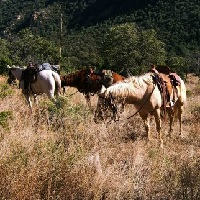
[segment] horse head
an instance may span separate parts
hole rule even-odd
[[[11,68],[8,64],[7,66],[8,72],[8,76],[7,83],[11,85],[13,84],[17,84],[16,83],[17,78],[13,75],[12,71],[13,71],[15,67],[14,64]]]
[[[85,69],[80,70],[80,72],[81,82],[88,81],[90,77],[90,76],[92,73],[91,69],[89,68],[90,69],[87,68]]]
[[[118,97],[113,96],[111,92],[107,92],[107,90],[103,84],[101,90],[98,94],[98,100],[97,107],[95,111],[94,119],[95,123],[99,123],[101,121],[105,121],[109,119],[110,119],[109,121],[113,120],[114,121],[118,121],[119,119],[119,114],[123,112],[124,110],[124,100],[116,98]]]

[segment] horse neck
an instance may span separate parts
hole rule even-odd
[[[69,86],[73,87],[77,85],[77,82],[79,82],[81,78],[82,77],[78,74],[74,73],[74,74],[65,75],[61,80],[62,81],[62,85],[65,86]]]
[[[18,80],[22,79],[21,78],[23,69],[15,69],[11,71],[14,77]]]
[[[113,78],[113,83],[117,83],[115,82],[121,81],[125,79],[124,77],[118,74],[113,72],[112,74]]]
[[[106,96],[110,96],[108,95],[111,94],[116,97],[125,97],[128,99],[132,99],[132,101],[136,101],[141,100],[148,94],[151,93],[153,86],[153,82],[152,84],[148,84],[145,82],[144,82],[141,84],[138,83],[140,82],[135,83],[134,81],[132,81],[127,82],[120,82],[113,85],[108,88],[107,88],[106,92]]]

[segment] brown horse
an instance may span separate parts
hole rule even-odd
[[[61,80],[61,86],[63,89],[63,93],[65,93],[65,86],[68,86],[77,88],[80,93],[83,93],[89,106],[91,106],[90,103],[90,97],[97,93],[97,92],[101,90],[103,84],[106,87],[108,87],[112,85],[112,84],[125,79],[125,77],[121,76],[121,75],[111,71],[110,70],[111,74],[110,77],[106,72],[109,70],[103,70],[103,73],[96,73],[90,68],[88,69],[83,69],[70,74],[60,76]]]

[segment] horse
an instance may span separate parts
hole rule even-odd
[[[177,115],[180,123],[179,122],[180,128],[179,127],[180,132],[179,132],[181,135],[182,126],[182,122],[181,124],[182,119],[183,105],[181,105],[186,103],[186,89],[184,81],[181,78],[181,77],[171,70],[169,66],[165,65],[153,65],[155,64],[151,65],[151,69],[150,71],[158,74],[165,83],[166,87],[166,91],[168,92],[169,97],[169,102],[170,104],[174,104],[176,101],[176,105],[174,106],[167,106],[167,108],[166,110],[169,116],[170,120],[170,134],[173,130],[173,125],[172,127],[174,120],[174,116]],[[182,95],[180,96],[178,96],[177,93],[180,94]]]
[[[102,87],[100,94],[99,92],[99,97],[96,110],[95,112],[94,121],[98,123],[98,121],[106,120],[109,117],[114,120],[116,120],[119,108],[118,109],[118,104],[121,100],[120,104],[133,104],[136,108],[140,116],[143,120],[148,140],[152,139],[151,138],[150,131],[150,115],[153,115],[155,119],[157,133],[159,136],[160,141],[160,145],[163,146],[163,139],[161,129],[161,111],[164,109],[163,104],[163,95],[160,87],[157,82],[158,78],[157,79],[157,74],[150,72],[140,76],[132,76],[128,78],[123,81],[116,83],[106,89],[105,87]],[[170,119],[170,131],[172,130],[172,126],[174,121],[175,113],[178,112],[178,116],[180,124],[180,135],[181,133],[181,118],[183,110],[183,107],[186,101],[186,88],[183,80],[181,78],[181,84],[176,87],[178,94],[177,93],[178,98],[173,106],[168,111]],[[109,111],[113,114],[110,116],[105,113]]]
[[[91,95],[97,94],[101,89],[102,85],[104,85],[107,87],[108,87],[112,84],[125,79],[125,77],[121,76],[121,75],[114,72],[113,71],[111,76],[103,75],[99,73],[95,73],[94,71],[89,68],[90,69],[85,68],[87,69],[82,69],[70,74],[62,75],[60,76],[61,80],[61,86],[63,89],[63,93],[65,93],[65,91],[64,87],[67,86],[73,87],[77,88],[80,93],[83,93],[89,106],[91,106],[90,103],[90,99]]]
[[[45,70],[39,71],[37,72],[35,81],[30,83],[30,88],[29,92],[25,91],[24,82],[23,73],[26,69],[27,68],[13,67],[7,66],[7,67],[9,70],[9,74],[7,82],[10,84],[17,80],[19,81],[19,88],[23,89],[22,90],[22,92],[25,96],[28,103],[29,107],[32,113],[32,108],[31,95],[35,96],[34,97],[35,103],[37,99],[37,95],[44,94],[46,94],[51,101],[56,102],[55,95],[58,96],[60,95],[61,85],[61,80],[59,75],[55,72],[51,70]]]

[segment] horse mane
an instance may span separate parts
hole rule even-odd
[[[148,85],[152,84],[153,81],[152,76],[154,74],[150,73],[146,73],[146,74],[138,76],[132,76],[124,80],[126,82],[132,82],[135,87],[139,88],[143,87],[147,84]]]
[[[105,95],[109,95],[111,92],[114,95],[127,96],[133,93],[139,92],[137,91],[142,89],[140,88],[145,88],[149,85],[153,83],[152,74],[153,73],[149,73],[139,76],[132,76],[128,78],[127,77],[124,81],[118,82],[114,84],[108,88],[107,89]],[[136,91],[133,90],[136,89]]]

